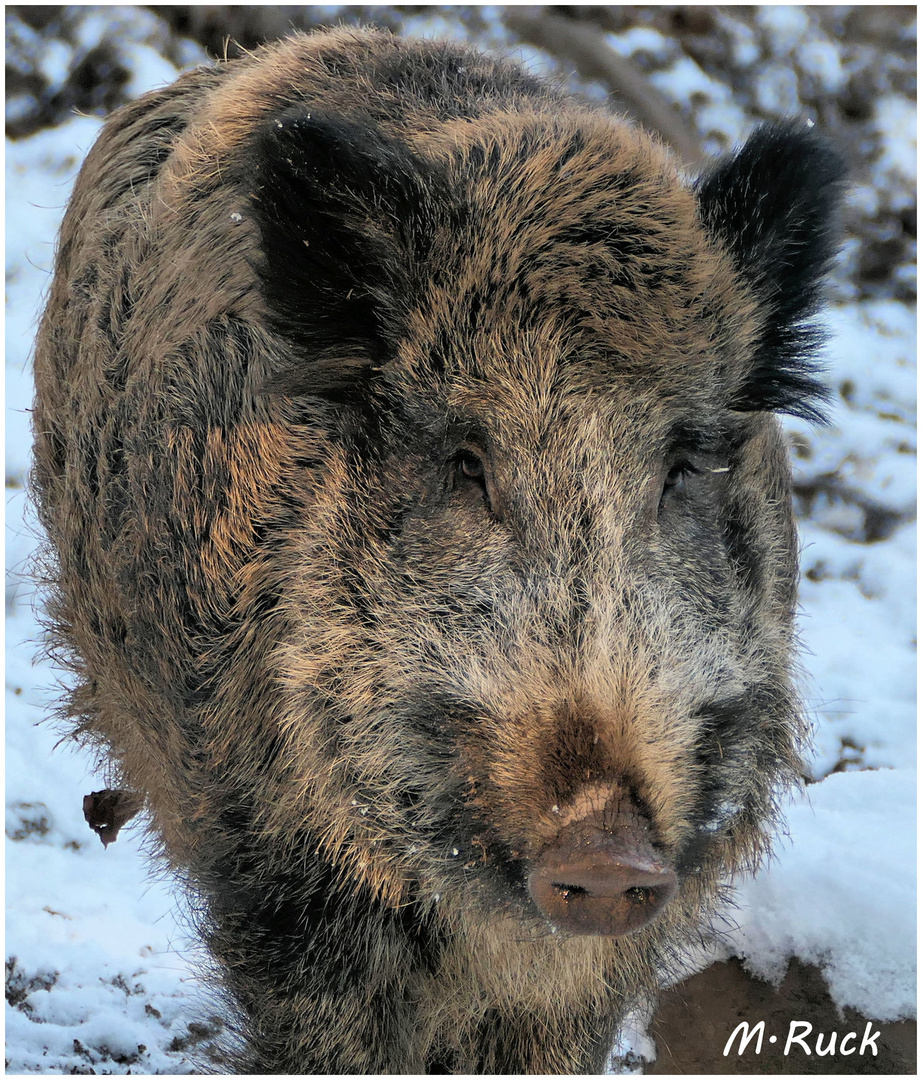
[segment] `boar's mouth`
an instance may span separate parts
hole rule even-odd
[[[652,846],[643,829],[628,826],[615,832],[602,828],[600,822],[591,817],[566,826],[536,860],[528,877],[528,892],[539,910],[555,927],[573,934],[619,937],[635,932],[653,920],[663,909],[678,889],[678,878],[674,869]]]

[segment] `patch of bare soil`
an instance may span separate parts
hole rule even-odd
[[[778,988],[749,974],[736,958],[716,964],[664,992],[649,1034],[656,1044],[657,1060],[646,1065],[645,1073],[654,1075],[683,1074],[749,1075],[754,1074],[877,1074],[916,1075],[916,1020],[885,1023],[870,1019],[847,1007],[841,1014],[831,998],[821,971],[794,958]],[[751,1036],[744,1050],[740,1047],[747,1034]]]

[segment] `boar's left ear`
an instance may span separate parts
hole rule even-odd
[[[436,227],[439,180],[435,166],[419,157],[404,143],[383,133],[373,124],[297,106],[267,121],[257,133],[250,168],[252,211],[263,238],[258,272],[274,329],[294,347],[298,370],[276,372],[268,388],[284,392],[318,394],[346,401],[362,386],[372,368],[385,361],[399,338],[403,314],[413,288],[413,274]]]
[[[821,338],[816,328],[803,323],[819,306],[824,275],[838,247],[838,211],[844,187],[845,166],[841,157],[824,139],[805,124],[793,121],[760,127],[734,155],[720,161],[697,181],[696,191],[704,224],[729,249],[737,268],[753,290],[765,313],[764,329],[750,374],[734,407],[743,411],[779,411],[822,422],[821,405],[829,394],[817,377],[819,366],[814,357]]]

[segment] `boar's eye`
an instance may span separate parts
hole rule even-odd
[[[455,460],[455,486],[479,487],[488,508],[492,514],[493,510],[487,471],[483,458],[473,451],[468,449],[463,449],[458,454]]]
[[[667,473],[664,479],[661,500],[673,495],[683,494],[686,490],[687,478],[691,475],[696,474],[699,470],[686,461],[682,461],[673,465]]]
[[[459,452],[457,460],[458,475],[465,479],[485,484],[485,470],[483,462],[476,454],[467,450]]]

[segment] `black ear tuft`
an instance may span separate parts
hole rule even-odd
[[[735,154],[718,162],[696,185],[701,215],[706,226],[729,250],[737,267],[763,306],[766,323],[751,375],[733,407],[745,411],[780,411],[822,423],[822,404],[829,394],[817,377],[820,367],[815,356],[822,337],[816,327],[803,324],[820,306],[823,278],[838,248],[838,215],[846,171],[842,158],[825,139],[801,122],[761,126]]]
[[[263,261],[258,271],[276,330],[293,344],[299,356],[299,370],[281,373],[273,385],[281,390],[335,395],[347,392],[387,357],[400,333],[401,315],[410,292],[413,268],[423,256],[431,233],[437,183],[434,167],[371,125],[298,107],[266,122],[254,142],[253,213],[262,235]]]

